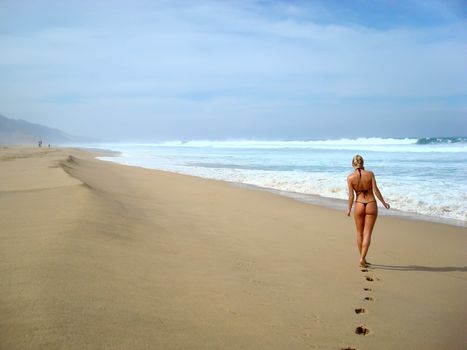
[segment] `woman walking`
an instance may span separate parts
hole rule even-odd
[[[378,214],[378,209],[375,195],[379,199],[386,209],[391,208],[389,204],[385,202],[383,197],[377,186],[373,172],[365,170],[364,165],[364,159],[359,155],[355,155],[352,161],[352,165],[355,171],[347,177],[349,197],[347,215],[350,216],[351,210],[355,199],[354,217],[357,231],[357,244],[360,255],[360,267],[366,267],[370,264],[366,260],[366,258],[371,241],[371,236]]]

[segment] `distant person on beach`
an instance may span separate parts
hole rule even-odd
[[[391,206],[387,204],[377,186],[373,172],[365,170],[363,158],[359,155],[355,155],[352,161],[352,165],[355,171],[347,177],[348,189],[349,194],[347,216],[350,216],[351,210],[355,199],[354,217],[357,231],[357,244],[360,255],[360,267],[367,267],[370,263],[366,261],[366,257],[371,241],[371,236],[378,214],[378,209],[375,194],[387,210]]]

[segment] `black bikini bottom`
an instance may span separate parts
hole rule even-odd
[[[367,204],[372,203],[377,201],[375,200],[372,201],[364,203],[366,202],[355,201],[357,202],[355,203],[358,203],[363,204],[366,209]]]

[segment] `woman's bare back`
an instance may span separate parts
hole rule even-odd
[[[372,172],[361,169],[359,169],[349,176],[349,179],[356,194],[356,202],[361,203],[368,203],[376,201],[373,191],[373,180],[374,176]]]

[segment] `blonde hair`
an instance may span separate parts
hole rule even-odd
[[[357,154],[357,155],[354,156],[352,160],[352,165],[354,168],[355,169],[364,169],[364,161],[362,156]]]

